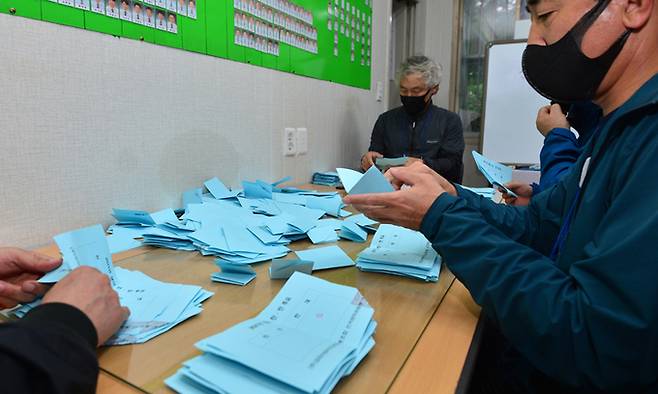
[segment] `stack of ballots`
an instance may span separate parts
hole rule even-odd
[[[335,187],[341,185],[341,183],[337,172],[315,172],[312,177],[312,182],[313,184],[329,186]]]
[[[358,254],[356,265],[361,271],[378,272],[403,276],[434,282],[438,281],[441,259],[424,236],[419,232],[392,225],[384,224],[379,226],[369,247]]]
[[[198,286],[161,282],[138,271],[133,271],[113,266],[109,249],[102,227],[97,225],[58,235],[54,238],[63,256],[63,264],[40,279],[44,283],[54,283],[79,266],[89,265],[108,275],[113,287],[118,293],[120,303],[131,311],[130,315],[116,334],[107,341],[105,345],[117,345],[143,343],[167,331],[179,323],[202,312],[201,303],[214,294]],[[24,305],[12,312],[20,318],[42,301],[38,300],[32,303]]]
[[[179,393],[329,393],[342,377],[350,375],[373,347],[375,343],[372,337],[376,327],[372,309],[356,288],[336,284],[298,272],[295,272],[270,304],[257,316],[236,325],[220,333],[200,341],[196,345],[203,354],[185,362],[180,370],[164,382],[171,388]]]

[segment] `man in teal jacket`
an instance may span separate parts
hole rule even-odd
[[[454,274],[464,283],[507,345],[490,365],[491,372],[479,386],[480,392],[658,392],[658,0],[528,0],[532,26],[523,62],[526,78],[543,96],[560,101],[594,100],[603,110],[604,117],[570,174],[557,185],[533,198],[529,207],[500,206],[450,183],[424,166],[392,169],[386,174],[399,191],[345,198],[373,219],[419,229],[430,240]]]

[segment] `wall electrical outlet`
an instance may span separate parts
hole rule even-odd
[[[285,128],[283,135],[283,152],[284,156],[293,156],[297,153],[296,134],[296,128]]]
[[[297,133],[296,144],[297,150],[297,154],[302,155],[306,154],[308,150],[308,132],[307,128],[297,128],[296,133]]]

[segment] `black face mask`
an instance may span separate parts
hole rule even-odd
[[[400,96],[402,104],[407,112],[412,118],[416,118],[423,113],[425,109],[429,106],[432,101],[431,98],[426,102],[425,100],[428,94],[430,94],[431,89],[429,89],[424,95],[420,96]]]
[[[587,31],[609,4],[610,0],[600,0],[589,12],[585,14],[565,36],[555,43],[547,46],[535,45],[528,45],[523,53],[522,66],[526,80],[537,92],[550,100],[569,103],[573,102],[591,100],[614,61],[621,51],[630,33],[628,30],[602,55],[593,59],[588,58],[580,49],[583,37]]]

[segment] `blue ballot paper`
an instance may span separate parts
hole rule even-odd
[[[261,198],[268,199],[272,199],[273,191],[273,185],[269,184],[262,181],[251,182],[247,181],[242,181],[244,192],[245,198],[257,199]]]
[[[273,259],[269,269],[270,279],[287,279],[295,272],[301,272],[307,274],[311,274],[313,269],[313,262],[296,259]]]
[[[142,245],[141,241],[135,239],[136,237],[132,231],[127,231],[123,228],[118,226],[114,228],[112,235],[107,237],[107,241],[109,248],[111,254],[117,253],[136,248]],[[141,237],[141,234],[138,236]]]
[[[318,270],[336,268],[346,267],[355,265],[354,261],[337,245],[334,245],[326,247],[318,248],[301,251],[294,251],[300,259],[314,262],[313,271]]]
[[[390,183],[384,176],[375,166],[371,166],[364,174],[350,169],[342,168],[336,168],[344,187],[348,194],[358,194],[381,193],[395,191]]]
[[[130,315],[115,334],[104,345],[117,345],[142,343],[165,332],[185,320],[202,312],[201,303],[214,294],[197,286],[160,282],[138,271],[133,271],[113,266],[109,252],[109,248],[101,226],[97,225],[58,235],[54,238],[63,256],[62,271],[66,274],[81,265],[90,265],[109,276],[112,286],[118,295],[120,304],[130,310]],[[41,300],[29,303],[12,312],[18,317],[22,317],[30,310],[40,304]]]
[[[54,239],[59,248],[62,255],[63,262],[59,267],[40,278],[39,282],[44,283],[53,283],[58,281],[65,276],[71,271],[81,266],[90,266],[97,269],[108,276],[114,286],[118,285],[118,280],[114,272],[110,250],[105,235],[105,233],[101,225],[95,225],[89,227],[61,234],[55,236]]]
[[[223,199],[232,198],[236,197],[239,193],[238,191],[232,191],[227,188],[217,177],[211,179],[204,182],[204,185],[211,195],[216,199]]]
[[[475,151],[471,151],[476,164],[476,165],[480,171],[491,184],[514,197],[519,197],[504,185],[508,184],[512,179],[512,169],[497,162],[487,158]]]
[[[252,267],[246,264],[240,264],[227,261],[218,260],[217,263],[221,269],[221,272],[212,273],[211,278],[213,281],[244,286],[256,277],[256,274]]]
[[[416,231],[393,225],[384,224],[379,226],[369,247],[362,251],[357,257],[356,266],[362,271],[386,273],[410,277],[432,282],[438,281],[441,259],[429,242],[422,234]]]
[[[375,226],[379,224],[379,222],[373,220],[361,213],[356,215],[351,216],[344,220],[347,222],[351,222],[355,223],[360,227],[367,231],[371,232],[375,232],[376,230]]]
[[[183,367],[165,382],[172,388],[180,392],[307,393],[330,393],[341,378],[354,372],[361,361],[375,345],[373,337],[377,325],[373,318],[374,311],[356,288],[339,285],[301,273],[295,272],[268,306],[257,316],[201,341],[196,346],[205,353],[183,363]]]
[[[331,242],[336,242],[339,238],[335,230],[330,226],[324,226],[322,227],[316,227],[308,231],[307,234],[312,243],[315,244]]]
[[[332,216],[337,217],[340,215],[340,212],[343,205],[342,200],[339,195],[334,195],[326,197],[310,196],[306,196],[306,202],[305,207],[313,209],[319,209]]]
[[[183,192],[182,199],[183,207],[186,208],[191,204],[199,204],[203,202],[202,195],[202,188],[191,189]]]
[[[113,209],[112,217],[113,215],[119,224],[131,224],[138,225],[151,226],[155,225],[155,223],[148,212],[136,210],[117,209]]]
[[[342,227],[339,233],[340,238],[342,238],[361,243],[365,242],[367,238],[367,232],[356,223],[347,220],[343,222]]]

